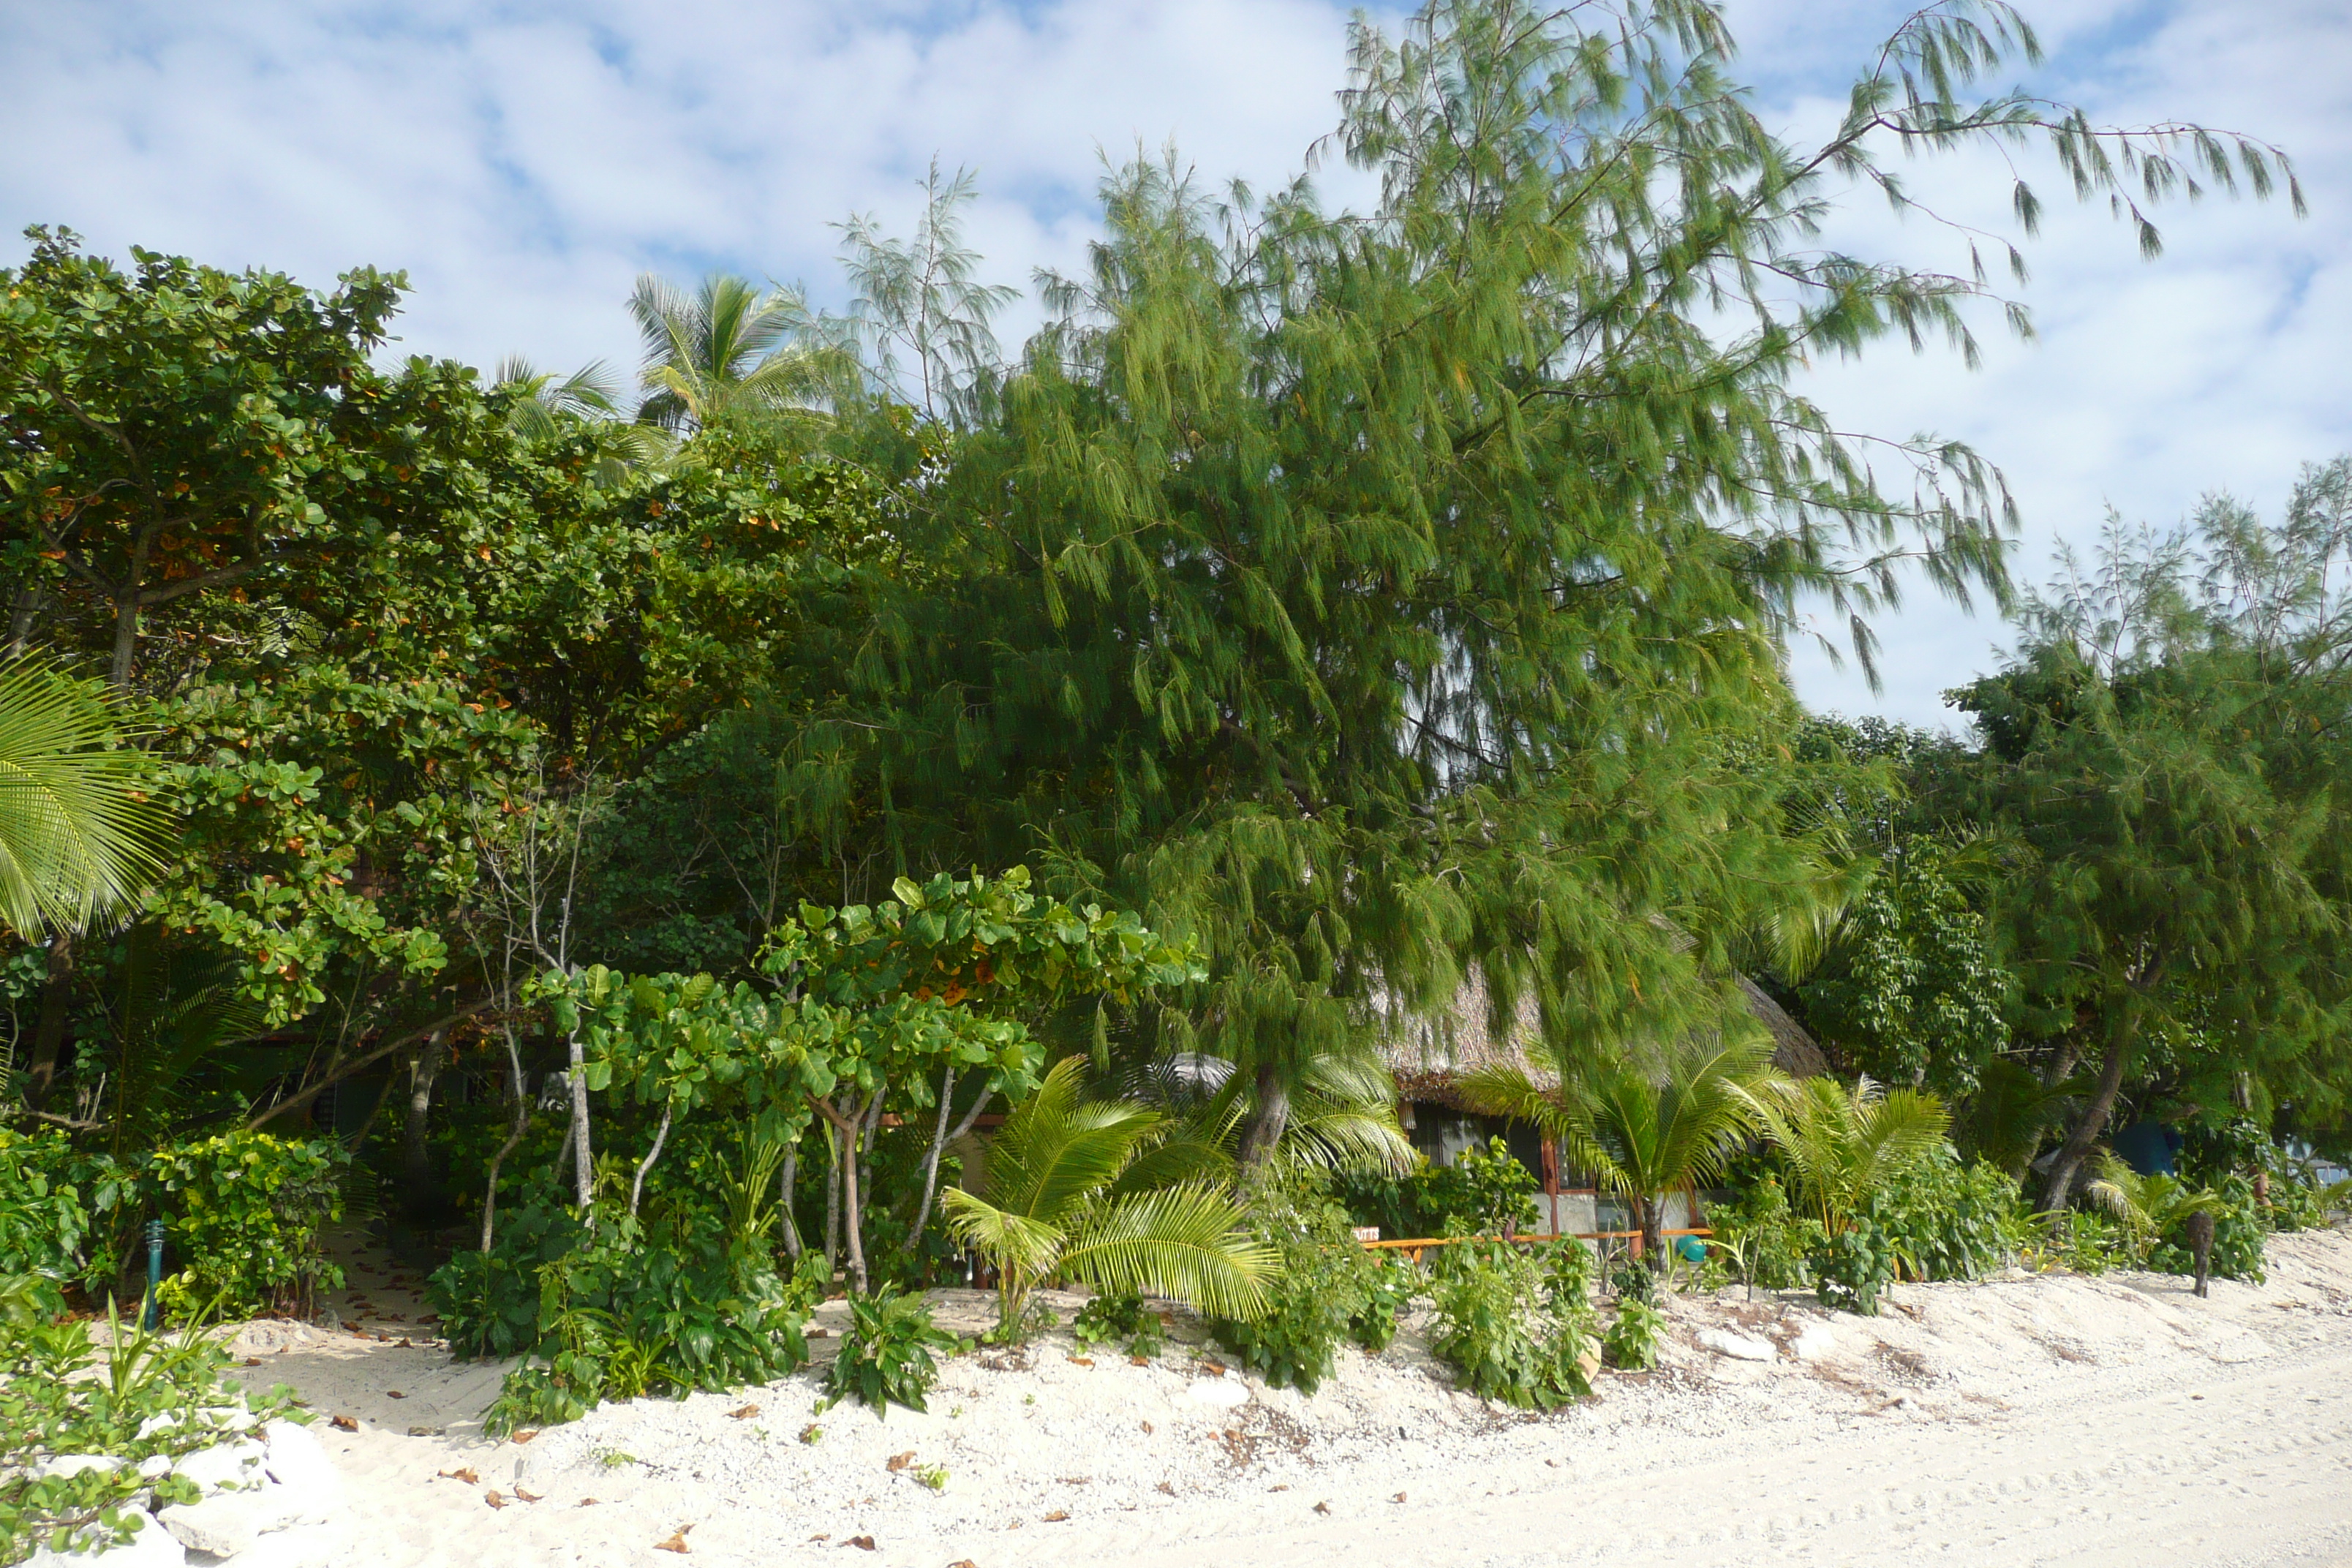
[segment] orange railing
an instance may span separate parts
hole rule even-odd
[[[1424,1249],[1475,1241],[1530,1244],[1558,1241],[1570,1236],[1584,1241],[1627,1240],[1633,1257],[1642,1255],[1643,1232],[1633,1230],[1585,1233],[1531,1233],[1508,1236],[1421,1238],[1364,1241],[1360,1243],[1366,1249],[1404,1251],[1412,1261],[1420,1262]],[[1664,1238],[1712,1236],[1711,1227],[1665,1229],[1660,1233]]]

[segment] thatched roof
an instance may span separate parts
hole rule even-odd
[[[1445,1013],[1433,1017],[1398,1020],[1391,1027],[1381,1050],[1403,1100],[1460,1107],[1459,1086],[1465,1077],[1482,1067],[1502,1063],[1517,1066],[1541,1085],[1556,1085],[1559,1072],[1542,1047],[1538,1005],[1531,994],[1520,996],[1512,1024],[1497,1037],[1485,979],[1474,972]],[[1794,1077],[1811,1077],[1828,1070],[1829,1063],[1818,1045],[1788,1013],[1754,982],[1741,975],[1736,981],[1751,1014],[1774,1039],[1773,1065]]]

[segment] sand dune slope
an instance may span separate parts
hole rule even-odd
[[[1671,1355],[1657,1373],[1606,1376],[1597,1399],[1539,1419],[1500,1411],[1451,1391],[1411,1330],[1381,1357],[1348,1356],[1339,1377],[1309,1399],[1213,1369],[1213,1350],[1181,1342],[1148,1367],[1050,1338],[1022,1356],[983,1352],[951,1363],[924,1414],[836,1409],[815,1417],[811,1375],[740,1394],[611,1407],[521,1444],[487,1442],[474,1419],[496,1388],[497,1368],[454,1363],[428,1346],[253,1325],[254,1379],[286,1380],[360,1429],[326,1433],[354,1499],[340,1523],[268,1537],[240,1564],[403,1564],[844,1563],[1275,1568],[1557,1564],[2167,1564],[2352,1563],[2352,1233],[2274,1237],[2265,1286],[2217,1283],[2208,1301],[2168,1277],[2049,1277],[1895,1289],[1890,1310],[1870,1321],[1824,1313],[1807,1298],[1676,1300]],[[1740,1360],[1698,1343],[1710,1329],[1770,1343],[1769,1361]],[[970,1317],[982,1304],[958,1293],[942,1310]]]

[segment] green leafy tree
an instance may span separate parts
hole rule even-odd
[[[2194,132],[2113,135],[2023,96],[1965,101],[1969,82],[2032,43],[2006,8],[1938,5],[1907,22],[1862,81],[1826,145],[1790,149],[1757,122],[1726,71],[1730,39],[1703,5],[1551,10],[1516,0],[1442,0],[1391,36],[1360,23],[1341,123],[1326,146],[1380,183],[1372,211],[1332,213],[1303,179],[1263,197],[1204,188],[1171,160],[1121,168],[1105,183],[1106,231],[1082,275],[1045,281],[1053,321],[994,387],[982,417],[905,492],[905,538],[937,574],[886,616],[891,658],[870,661],[858,690],[889,786],[880,839],[916,864],[999,863],[1039,852],[1057,891],[1124,908],[1202,944],[1209,980],[1136,1031],[1139,1050],[1201,1050],[1238,1063],[1251,1089],[1244,1163],[1267,1157],[1310,1063],[1364,1053],[1375,1013],[1437,1013],[1477,968],[1501,1020],[1532,993],[1549,1037],[1611,1043],[1715,1026],[1727,1001],[1707,981],[1747,934],[1822,905],[1834,848],[1778,811],[1784,786],[1752,759],[1777,755],[1794,717],[1780,650],[1814,593],[1859,617],[1890,602],[1907,563],[1944,591],[2004,593],[1999,481],[1963,447],[1922,440],[1874,466],[1787,383],[1807,357],[1947,333],[1969,347],[1967,308],[1985,284],[1814,248],[1832,181],[1857,181],[1916,205],[1880,158],[2044,137],[2087,192],[2178,189],[2189,174],[2266,188],[2282,163]]]
[[[2302,1083],[2325,1100],[2327,1055],[2343,1004],[2347,825],[2336,784],[2347,758],[2329,716],[2342,712],[2352,628],[2335,574],[2352,536],[2343,508],[2325,501],[2325,474],[2308,479],[2285,528],[2266,531],[2224,503],[2209,504],[2194,530],[2158,534],[2112,524],[2093,568],[2072,561],[2053,593],[2026,605],[2024,644],[2011,668],[1951,695],[1976,720],[1986,747],[1973,805],[2014,847],[1999,908],[2006,942],[2025,984],[2028,1031],[2051,1043],[2052,1080],[2090,1065],[2088,1090],[2046,1174],[2043,1206],[2061,1207],[2129,1080],[2156,1063],[2181,1062],[2204,1084],[2183,1098],[2220,1106],[2241,1073]]]

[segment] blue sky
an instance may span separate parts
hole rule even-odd
[[[840,297],[831,223],[863,209],[903,229],[931,155],[980,171],[971,235],[1004,282],[1081,261],[1100,157],[1174,140],[1205,174],[1280,180],[1333,120],[1349,11],[1317,0],[965,0],[959,4],[557,0],[82,0],[0,6],[0,262],[16,258],[25,223],[65,223],[117,255],[131,244],[291,271],[315,284],[362,261],[412,274],[404,346],[485,363],[517,351],[549,367],[634,357],[622,300],[640,269],[688,278],[714,266],[809,284],[820,299]],[[1940,350],[1821,367],[1805,384],[1846,426],[1896,437],[1927,430],[1969,440],[2005,470],[2026,519],[2017,571],[2041,579],[2055,540],[2089,537],[2106,507],[2164,522],[2223,488],[2274,510],[2301,464],[2352,448],[2352,31],[2346,0],[2070,0],[2026,5],[2052,56],[2025,83],[2116,123],[2183,118],[2258,133],[2295,154],[2312,215],[2218,200],[2165,213],[2166,257],[2141,263],[2126,229],[2063,201],[2055,171],[2027,159],[2053,208],[2025,289],[2039,336],[2021,344],[1987,314],[1980,372]],[[1799,136],[1835,116],[1846,80],[1910,4],[1857,0],[1730,0],[1727,11],[1766,119]],[[1921,592],[1883,620],[1885,694],[1801,647],[1793,657],[1799,688],[1814,705],[1944,722],[1938,691],[1992,664],[2000,629]],[[1909,177],[1951,216],[2002,226],[2011,172],[1988,154],[1916,166]],[[1966,257],[1947,237],[1858,203],[1838,218],[1833,243],[1922,266],[1958,268]]]

